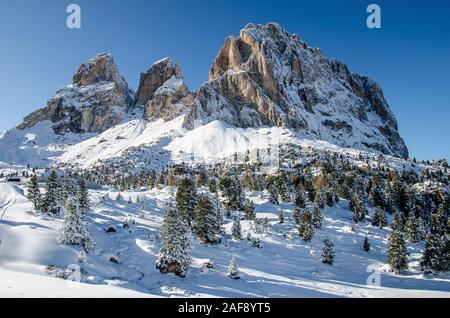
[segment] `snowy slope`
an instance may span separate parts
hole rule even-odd
[[[292,205],[281,205],[288,221],[280,226],[277,221],[278,207],[268,203],[267,195],[260,197],[247,193],[256,203],[257,217],[269,217],[271,227],[264,233],[255,233],[249,221],[242,221],[243,236],[250,232],[253,237],[261,238],[263,249],[256,249],[248,240],[236,241],[231,239],[231,220],[227,219],[224,226],[226,233],[222,245],[210,246],[195,242],[193,250],[193,263],[185,279],[160,274],[154,265],[159,249],[158,233],[163,217],[164,206],[174,189],[168,189],[123,193],[124,201],[115,201],[116,191],[95,191],[91,193],[94,209],[89,218],[90,231],[97,246],[82,266],[83,282],[90,285],[82,285],[81,289],[70,289],[64,280],[56,281],[53,273],[47,273],[45,268],[50,264],[62,268],[77,263],[78,248],[63,246],[56,243],[56,232],[62,220],[33,215],[27,212],[32,208],[29,203],[15,204],[8,213],[8,219],[0,222],[0,278],[9,277],[0,281],[0,296],[68,296],[96,297],[100,295],[118,297],[153,296],[182,297],[450,297],[450,275],[425,276],[419,271],[418,262],[423,248],[422,244],[409,244],[410,258],[410,270],[404,275],[398,276],[388,272],[385,253],[389,229],[379,229],[367,224],[358,224],[352,232],[353,221],[346,201],[341,201],[336,207],[324,209],[325,220],[323,230],[317,232],[312,242],[304,244],[289,217]],[[334,266],[323,265],[320,261],[322,239],[329,236],[335,243],[336,259]],[[238,281],[229,279],[225,273],[232,254],[236,255],[242,277]],[[381,287],[366,286],[369,264],[381,271]],[[362,243],[366,235],[370,238],[372,250],[368,255],[362,250]],[[137,204],[127,204],[129,197],[135,201],[138,196],[145,200],[145,208],[142,212]],[[106,234],[105,229],[113,226],[117,232]],[[213,270],[206,267],[205,262],[215,263]],[[110,263],[111,256],[118,260],[120,264]],[[50,286],[40,290],[34,284]],[[130,228],[122,228],[127,219]]]

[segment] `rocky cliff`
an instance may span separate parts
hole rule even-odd
[[[239,37],[229,37],[213,62],[208,81],[199,88],[192,109],[186,119],[185,126],[191,128],[216,120],[222,120],[232,125],[244,127],[277,126],[296,129],[301,137],[325,140],[344,147],[373,150],[401,157],[408,157],[408,151],[398,132],[397,122],[386,101],[380,86],[367,77],[351,73],[345,64],[335,60],[329,60],[322,55],[320,49],[310,47],[296,35],[291,35],[275,23],[264,25],[249,24],[242,30]]]
[[[53,128],[56,133],[61,134],[68,132],[78,133],[95,132],[102,132],[119,123],[122,119],[124,114],[132,104],[132,92],[128,87],[127,83],[120,75],[113,58],[110,54],[99,54],[87,62],[81,65],[73,77],[73,83],[58,91],[55,96],[50,99],[45,107],[34,112],[26,117],[18,127],[21,130],[35,126],[39,122],[47,120],[54,123]]]

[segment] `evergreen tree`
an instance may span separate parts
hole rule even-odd
[[[197,205],[195,211],[195,232],[199,238],[202,242],[207,243],[214,244],[220,242],[221,231],[222,223],[223,223],[221,211],[217,207],[209,196],[205,194],[199,195]]]
[[[237,262],[235,257],[233,254],[231,261],[229,265],[227,274],[228,276],[229,277],[233,279],[240,279],[240,275]]]
[[[325,206],[325,201],[324,194],[322,190],[318,191],[317,191],[314,202],[320,209],[323,209]]]
[[[283,224],[285,223],[284,212],[281,208],[279,214],[279,224]]]
[[[388,225],[388,223],[387,218],[385,213],[380,207],[376,207],[375,209],[375,213],[372,221],[372,225],[377,227],[382,228]]]
[[[255,220],[256,217],[255,208],[254,202],[248,199],[246,199],[244,204],[244,208],[245,220]]]
[[[212,177],[209,182],[209,191],[214,194],[218,193],[218,186],[217,181],[215,177]]]
[[[62,184],[62,190],[59,195],[61,196],[61,200],[64,202],[70,197],[77,197],[79,193],[79,190],[78,185],[75,180],[70,177],[66,176],[63,181]]]
[[[301,220],[302,212],[306,207],[306,196],[304,191],[302,187],[300,186],[299,186],[296,191],[295,204],[294,210],[292,216],[296,224],[300,224]]]
[[[409,242],[416,243],[419,241],[419,235],[418,222],[414,214],[412,212],[406,222],[404,229],[405,237]]]
[[[90,208],[89,195],[89,194],[85,180],[83,178],[79,180],[78,192],[79,206],[83,214],[87,214]]]
[[[46,188],[46,192],[43,201],[43,209],[45,213],[52,214],[59,214],[61,209],[61,205],[59,201],[58,193],[59,189],[58,178],[55,170],[52,170],[47,180]]]
[[[426,268],[437,272],[442,271],[450,271],[450,243],[448,231],[446,229],[447,224],[442,224],[444,220],[440,218],[439,212],[432,216],[432,224],[430,232],[426,237],[425,246],[424,252],[421,261],[421,266]]]
[[[312,223],[312,217],[310,212],[308,209],[304,209],[303,213],[302,214],[301,221],[299,229],[300,235],[302,237],[303,241],[308,242],[312,240],[314,233],[314,227]]]
[[[365,252],[369,253],[371,249],[371,246],[369,242],[369,238],[366,236],[364,240],[364,242],[363,247]]]
[[[279,199],[279,194],[277,189],[275,185],[274,184],[270,184],[268,189],[269,195],[269,202],[273,204],[279,205],[280,204]]]
[[[194,181],[193,182],[192,178],[187,177],[182,179],[178,187],[176,195],[176,205],[177,209],[183,216],[186,220],[191,227],[193,221],[195,217],[195,208],[197,204],[197,193]]]
[[[396,230],[402,232],[404,231],[405,219],[405,217],[403,213],[402,212],[398,212],[394,215],[394,219],[391,225],[392,230]]]
[[[242,240],[242,233],[241,229],[240,220],[239,219],[235,219],[234,223],[233,221],[232,232],[232,237],[237,240]]]
[[[314,210],[312,216],[312,223],[315,229],[320,229],[322,228],[323,217],[320,207],[316,205],[314,208]]]
[[[227,199],[226,204],[226,208],[234,210],[240,210],[242,207],[244,202],[245,196],[236,171],[234,168],[222,176],[220,182],[220,188],[223,194]]]
[[[327,238],[323,240],[324,245],[322,253],[322,263],[330,265],[333,265],[334,261],[335,254],[334,249],[334,245],[332,241],[328,238]]]
[[[353,219],[356,223],[365,221],[365,218],[368,212],[366,207],[364,203],[358,194],[354,194],[351,199],[349,205],[351,210],[353,214]]]
[[[57,240],[60,244],[71,245],[75,245],[82,246],[86,252],[90,252],[92,250],[93,246],[87,226],[83,218],[83,215],[79,208],[78,201],[76,197],[69,197],[66,201],[64,208],[64,218],[62,227],[60,228],[57,236]]]
[[[184,278],[191,263],[191,230],[187,223],[186,219],[183,213],[180,213],[175,207],[169,206],[166,211],[165,217],[161,229],[161,243],[158,258],[155,264],[157,269],[164,274],[169,273],[173,273],[177,276]]]
[[[388,263],[393,271],[397,273],[401,273],[408,268],[407,259],[407,248],[403,236],[402,232],[397,229],[393,230],[389,238],[389,245],[387,253],[388,257],[387,259]]]
[[[42,198],[38,183],[37,175],[33,175],[29,181],[27,189],[27,197],[33,204],[35,210],[39,210],[41,208],[42,202]]]

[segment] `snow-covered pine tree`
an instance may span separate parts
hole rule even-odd
[[[199,194],[198,199],[195,211],[195,233],[203,243],[215,244],[220,242],[222,222],[223,223],[221,210],[215,205],[213,201],[208,195],[204,194]]]
[[[245,197],[236,169],[231,169],[221,177],[220,182],[220,188],[225,198],[227,199],[226,204],[226,208],[233,210],[238,210],[242,209]]]
[[[397,273],[401,273],[408,268],[407,259],[408,258],[407,253],[407,248],[403,237],[403,233],[398,229],[394,229],[390,235],[388,243],[389,245],[387,253],[387,261],[391,268],[391,270]]]
[[[197,204],[197,193],[195,183],[191,177],[184,177],[181,181],[178,187],[176,195],[176,206],[178,211],[183,215],[190,226],[192,226],[192,223],[195,217],[195,208]]]
[[[450,271],[450,245],[449,234],[446,228],[447,224],[441,224],[445,221],[441,219],[439,213],[437,213],[432,216],[432,225],[430,231],[426,237],[425,246],[424,252],[421,261],[421,266],[430,270],[438,272],[442,271],[443,272]]]
[[[314,233],[314,227],[312,223],[312,217],[310,212],[307,208],[303,211],[300,224],[299,229],[300,236],[302,237],[303,241],[308,242],[312,240]]]
[[[233,255],[227,271],[227,276],[233,279],[240,279],[240,275],[237,262],[235,256]]]
[[[161,236],[161,242],[159,254],[155,264],[157,269],[164,274],[169,273],[173,273],[177,276],[181,277],[185,277],[191,262],[191,230],[183,214],[179,212],[174,206],[168,206],[166,212],[164,220],[161,229],[160,238]]]
[[[83,215],[79,208],[78,201],[77,197],[69,197],[66,201],[64,208],[64,218],[63,223],[59,231],[57,236],[57,240],[60,244],[71,245],[75,245],[82,246],[86,252],[90,252],[93,248],[93,243],[90,237],[87,225],[83,218]]]
[[[355,193],[351,198],[350,203],[349,205],[353,215],[353,219],[356,223],[365,221],[365,218],[368,212],[366,207],[363,201],[358,193]]]
[[[275,185],[276,184],[270,184],[268,188],[269,196],[269,202],[273,204],[278,205],[280,204],[279,199],[279,195],[278,190]]]
[[[370,246],[369,238],[366,236],[364,240],[363,248],[365,252],[369,253],[371,249],[371,244]]]
[[[295,203],[294,210],[292,214],[293,219],[296,224],[299,224],[301,220],[302,211],[306,208],[306,195],[304,190],[302,186],[298,186],[296,192]]]
[[[283,224],[285,223],[284,212],[282,209],[280,209],[279,214],[279,224]]]
[[[405,237],[409,242],[416,243],[419,241],[419,236],[418,221],[415,216],[414,213],[410,213],[410,215],[407,220],[404,229]]]
[[[403,213],[404,212],[398,212],[394,215],[394,219],[391,225],[392,230],[397,230],[401,232],[405,231],[404,230],[405,222],[405,217]]]
[[[47,180],[46,188],[46,192],[44,196],[43,203],[43,209],[45,213],[52,214],[59,214],[61,209],[61,205],[59,199],[58,193],[59,189],[58,177],[55,170],[52,170]]]
[[[90,205],[89,194],[85,179],[81,178],[79,181],[78,188],[78,197],[80,210],[81,210],[83,214],[87,214],[90,208]]]
[[[322,254],[322,263],[330,265],[333,265],[334,261],[335,254],[334,249],[334,245],[332,241],[328,238],[325,238],[323,242],[324,244]]]
[[[36,175],[33,175],[30,179],[28,183],[27,190],[27,196],[28,200],[32,202],[35,210],[40,210],[42,205],[42,198],[38,183],[38,179]]]
[[[242,232],[241,227],[240,220],[236,218],[233,223],[232,230],[232,235],[233,239],[240,240],[242,240]]]
[[[316,192],[315,200],[314,201],[317,206],[321,209],[323,209],[325,206],[325,198],[324,194],[322,190],[320,190]]]
[[[322,228],[323,216],[320,208],[317,204],[314,208],[312,216],[312,223],[315,229],[321,229]]]
[[[255,210],[255,206],[254,202],[248,199],[246,199],[244,204],[244,208],[245,220],[255,220],[256,216]]]
[[[213,178],[210,178],[209,183],[209,191],[214,194],[218,193],[218,183],[216,178],[215,177],[211,177]]]
[[[382,228],[388,225],[386,214],[380,207],[376,207],[375,210],[374,216],[372,221],[372,225],[377,227]]]
[[[67,198],[72,197],[77,197],[79,193],[79,184],[72,178],[68,176],[65,176],[62,182],[62,189],[61,196],[62,196],[61,200],[66,203]]]

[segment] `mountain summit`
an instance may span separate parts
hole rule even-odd
[[[295,129],[303,137],[328,141],[340,146],[376,151],[405,158],[408,158],[408,150],[398,132],[397,122],[384,97],[381,87],[368,77],[351,73],[345,64],[335,60],[329,60],[322,55],[320,49],[310,47],[296,35],[291,35],[274,22],[266,25],[248,24],[240,33],[240,37],[228,37],[213,63],[210,72],[208,81],[199,88],[193,107],[184,124],[189,128],[207,123],[214,120],[221,120],[235,126],[244,127],[277,126]]]

